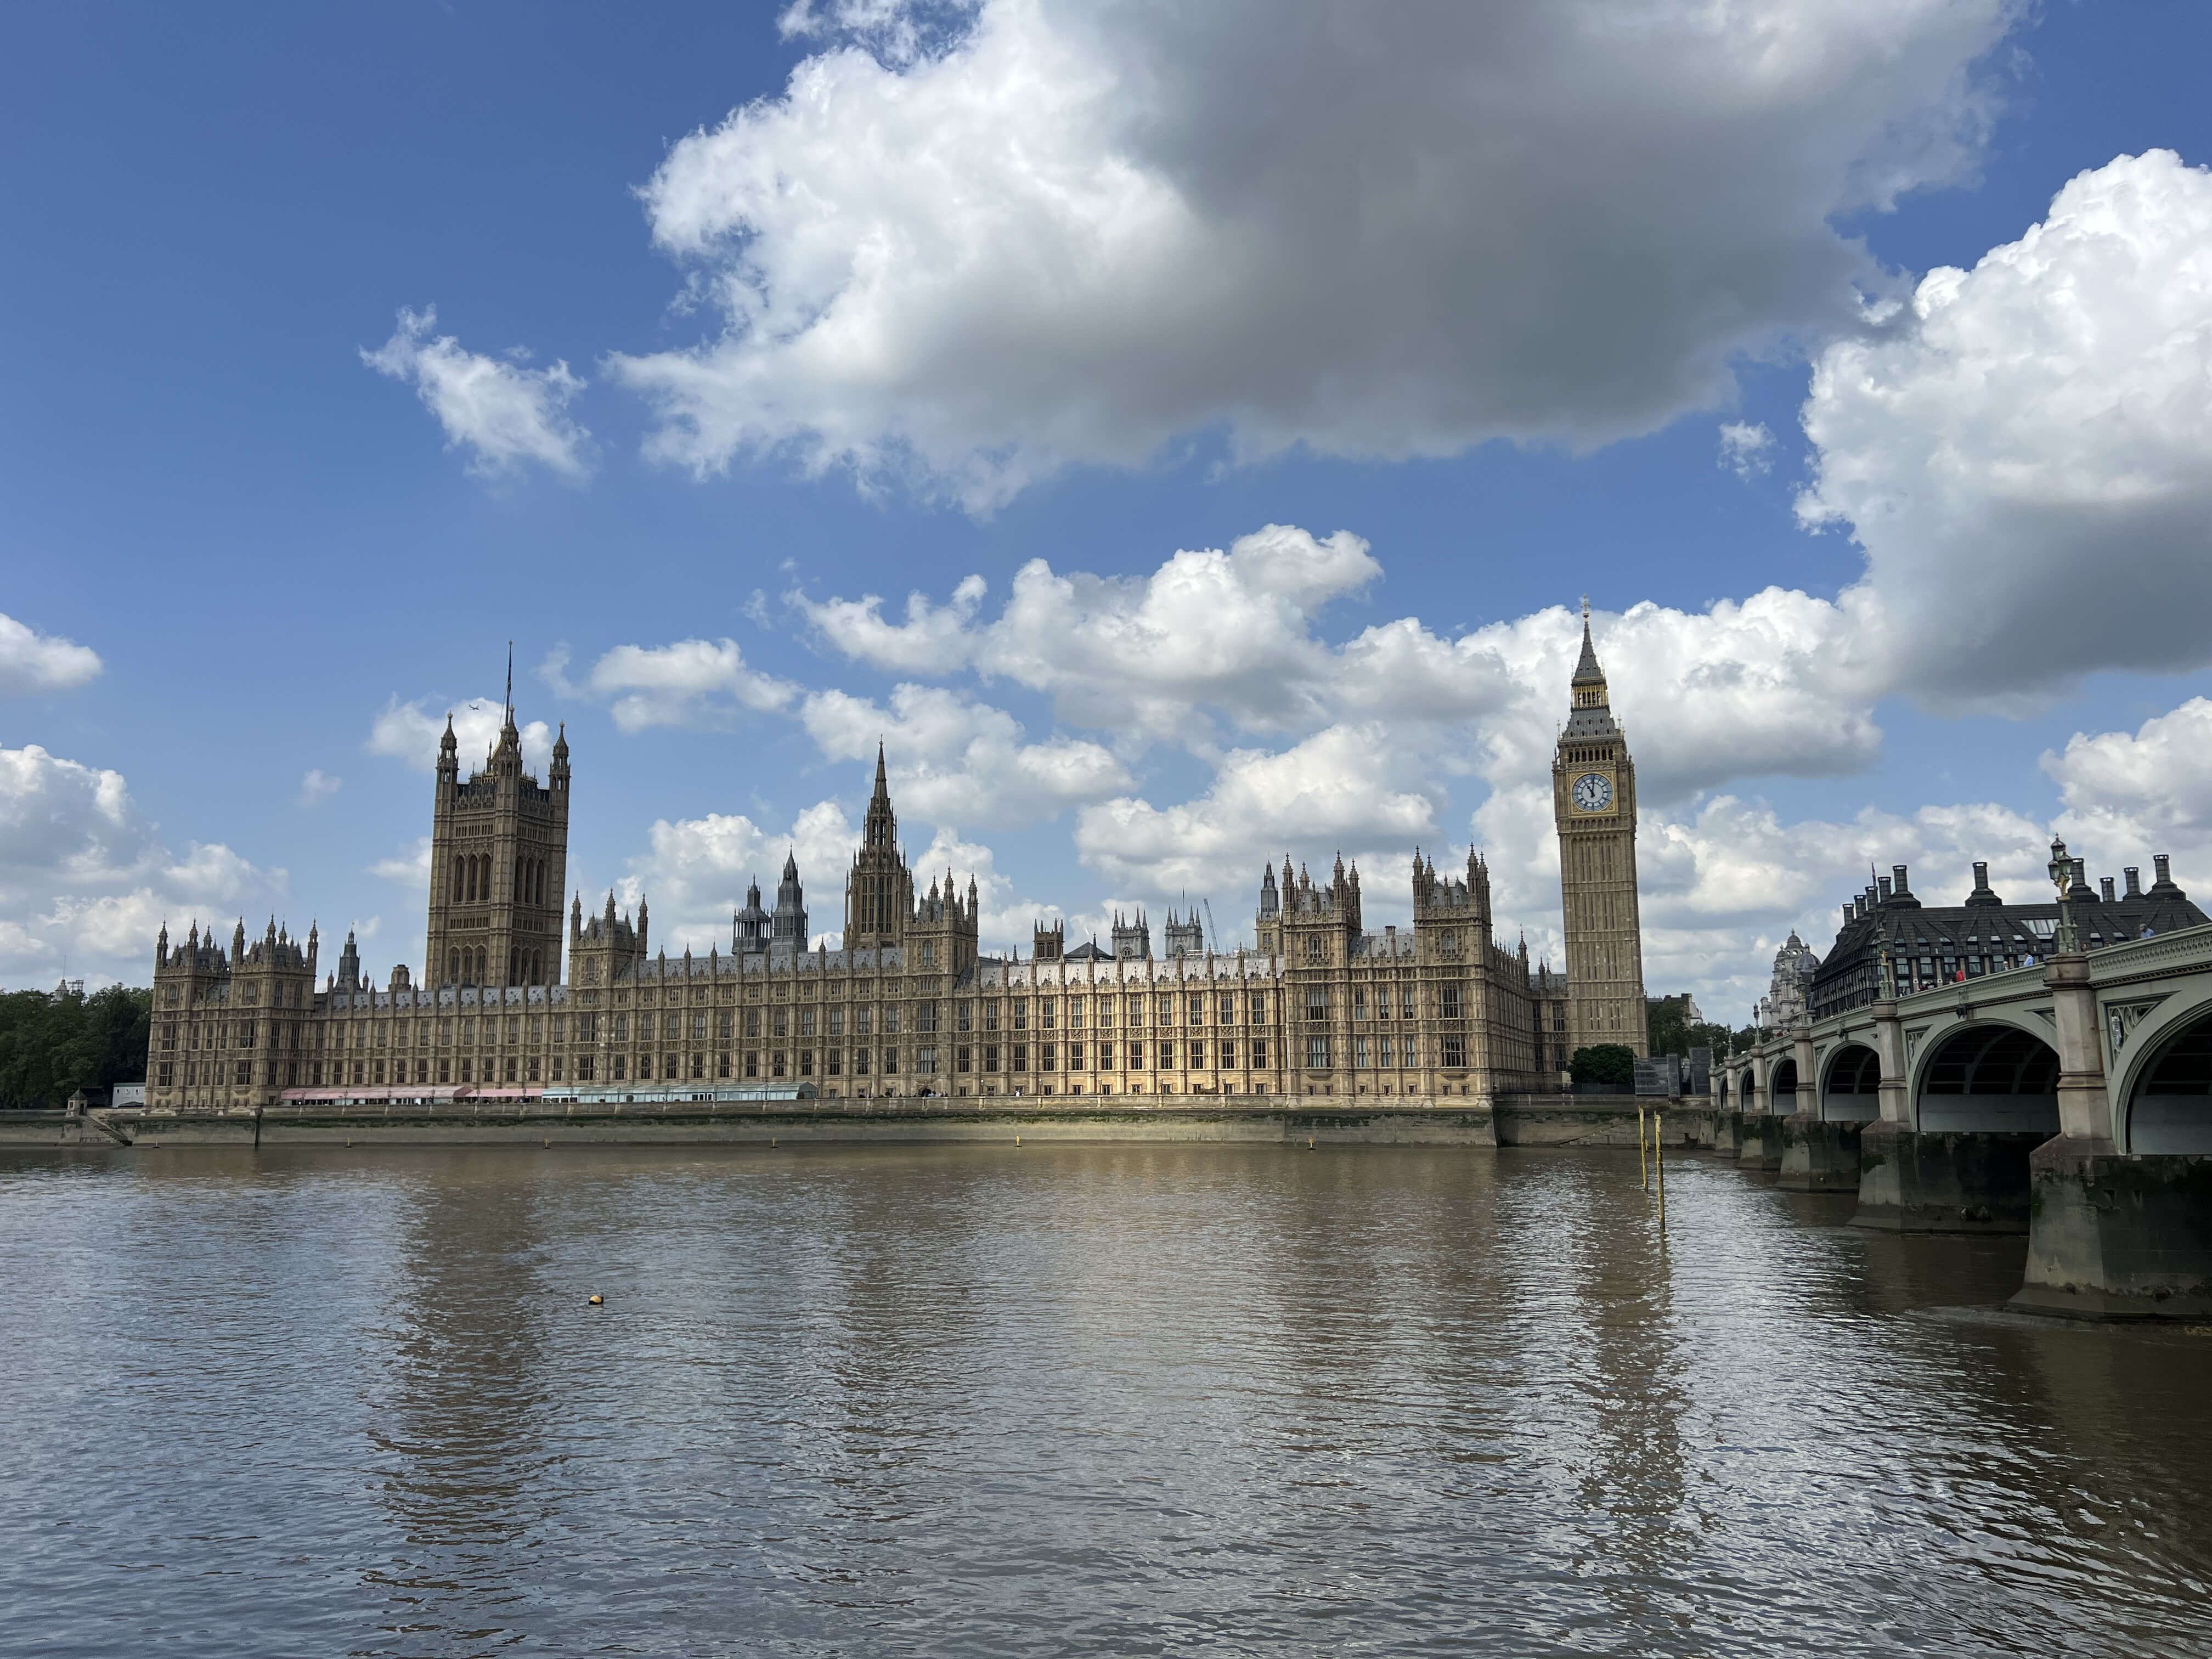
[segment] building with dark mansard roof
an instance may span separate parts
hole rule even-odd
[[[2008,902],[1989,885],[1987,862],[1976,861],[1972,889],[1956,907],[1925,906],[1909,887],[1907,866],[1899,865],[1842,907],[1842,922],[1835,943],[1812,977],[1808,1012],[1814,1021],[1875,1001],[1881,991],[1884,964],[1893,971],[1898,993],[1907,994],[2042,960],[2051,950],[2060,914],[2056,895],[2039,902]],[[2168,855],[2154,855],[2154,880],[2147,890],[2141,885],[2139,866],[2125,867],[2121,887],[2108,875],[2094,886],[2078,879],[2067,893],[2085,949],[2093,951],[2145,936],[2204,924],[2209,918],[2172,879]],[[2065,856],[2063,842],[2054,844],[2054,856]]]

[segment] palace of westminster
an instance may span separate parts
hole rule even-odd
[[[841,948],[813,947],[798,866],[787,857],[771,912],[755,885],[733,921],[730,951],[651,951],[647,912],[562,910],[572,780],[564,732],[543,782],[525,769],[513,707],[483,769],[464,779],[450,719],[436,765],[426,973],[396,967],[383,988],[365,978],[350,934],[334,972],[318,984],[318,937],[234,930],[227,948],[193,925],[181,945],[157,941],[149,1108],[246,1112],[290,1099],[443,1100],[463,1096],[696,1091],[718,1097],[1366,1095],[1454,1099],[1559,1085],[1574,1047],[1616,1042],[1644,1052],[1645,1017],[1636,879],[1634,772],[1584,621],[1583,648],[1553,767],[1566,945],[1565,973],[1538,967],[1494,936],[1487,868],[1477,854],[1450,876],[1414,854],[1412,928],[1364,929],[1359,872],[1339,860],[1324,883],[1285,862],[1261,876],[1253,949],[1211,949],[1196,919],[1170,920],[1158,957],[1144,918],[1116,921],[1110,946],[1065,947],[1061,924],[1036,927],[1029,957],[981,954],[976,887],[933,880],[922,894],[899,846],[881,750],[860,843],[847,876]]]

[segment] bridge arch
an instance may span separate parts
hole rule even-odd
[[[2145,1051],[2134,1066],[2119,1117],[2118,1145],[2122,1152],[2157,1154],[2212,1152],[2212,1005],[2203,1005],[2173,1019],[2165,1036]]]
[[[2056,1135],[2060,1127],[2057,1092],[2060,1059],[2054,1048],[2033,1032],[2009,1023],[1977,1021],[1956,1025],[1928,1044],[1916,1071],[1911,1094],[1915,1127],[1922,1132],[2031,1133]]]
[[[1799,1109],[1797,1066],[1794,1056],[1785,1054],[1770,1062],[1767,1082],[1768,1112],[1778,1116],[1787,1116]]]
[[[1825,1121],[1864,1122],[1880,1116],[1881,1062],[1875,1048],[1854,1041],[1839,1045],[1827,1058],[1823,1067],[1820,1100],[1820,1115]]]
[[[1758,1107],[1759,1064],[1755,1055],[1743,1056],[1734,1070],[1735,1098],[1733,1103],[1734,1109],[1740,1111],[1753,1111]]]

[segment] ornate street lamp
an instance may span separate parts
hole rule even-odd
[[[2079,954],[2081,947],[2069,896],[2071,885],[2081,879],[2082,860],[2070,857],[2063,838],[2054,837],[2047,872],[2057,890],[2058,920],[2054,943],[2054,954]]]

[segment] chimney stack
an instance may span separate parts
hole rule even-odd
[[[2002,900],[1990,889],[1988,877],[1988,862],[1980,860],[1973,861],[1974,886],[1964,902],[1969,907],[1990,907],[2000,905]]]
[[[2114,878],[2107,876],[2100,878],[2100,896],[2102,902],[2112,902],[2116,899]]]
[[[2142,895],[2140,881],[2140,871],[2138,866],[2128,866],[2124,869],[2124,896],[2130,898],[2141,898]]]
[[[1876,879],[1879,893],[1878,902],[1887,904],[1892,896],[1892,884],[1890,877],[1881,877]]]

